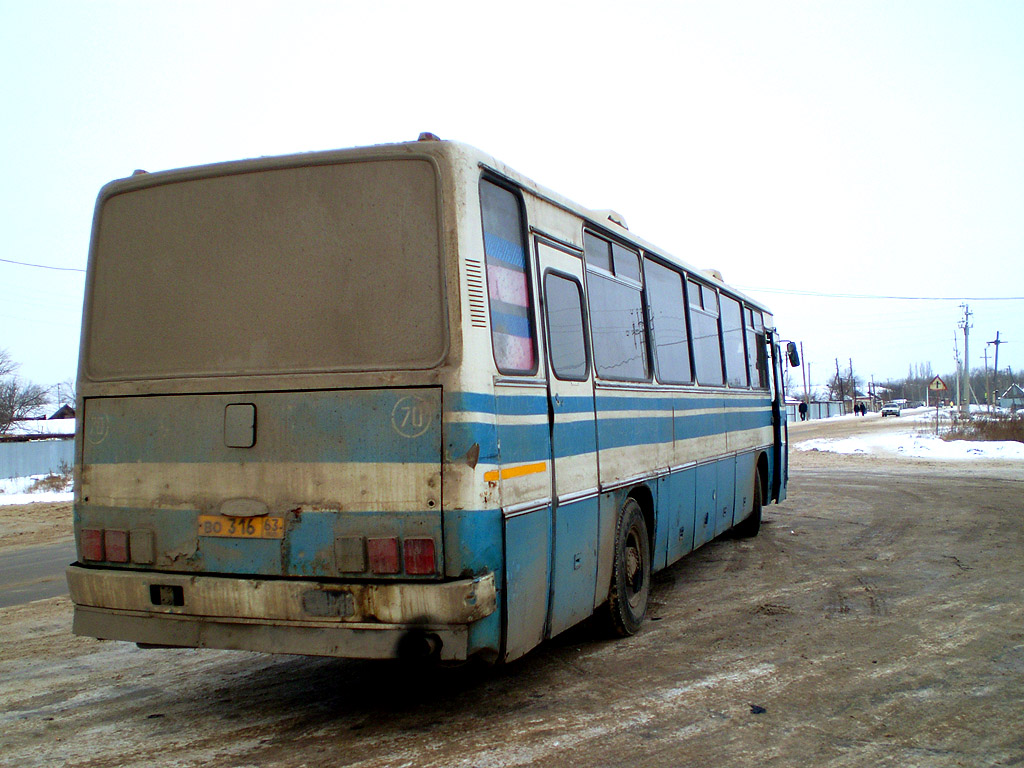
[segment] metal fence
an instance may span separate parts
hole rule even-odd
[[[74,438],[63,438],[14,442],[0,442],[0,479],[5,479],[43,474],[60,473],[62,466],[70,467],[74,460]]]
[[[808,420],[821,419],[844,415],[844,404],[839,401],[825,401],[821,402],[812,402],[808,403],[808,412],[807,416]],[[800,421],[797,403],[787,403],[787,418],[790,423],[794,423]]]

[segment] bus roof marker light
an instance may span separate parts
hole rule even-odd
[[[430,132],[421,132],[418,137],[418,141],[441,141],[440,137]]]

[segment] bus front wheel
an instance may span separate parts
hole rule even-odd
[[[651,577],[651,557],[647,526],[640,507],[635,499],[627,498],[619,513],[617,521],[611,589],[606,608],[606,626],[615,636],[629,636],[638,632],[647,610]]]

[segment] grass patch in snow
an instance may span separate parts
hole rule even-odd
[[[1002,415],[998,414],[988,415],[976,414],[972,420],[958,422],[950,427],[942,436],[943,440],[950,441],[958,440],[977,441],[1014,441],[1024,443],[1024,414]]]

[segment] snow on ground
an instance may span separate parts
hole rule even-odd
[[[73,494],[70,483],[63,491],[53,491],[53,490],[29,492],[30,488],[39,480],[45,479],[46,475],[35,475],[31,476],[0,480],[0,506],[7,505],[18,505],[36,502],[69,502],[73,500]]]
[[[987,442],[958,440],[954,441],[945,441],[933,434],[883,433],[840,438],[817,438],[794,444],[793,449],[801,451],[822,451],[844,454],[893,455],[938,460],[1006,459],[1024,460],[1024,443],[1009,441],[999,442],[995,441]]]
[[[935,433],[937,415],[935,408],[920,408],[905,412],[901,417],[886,418],[895,429],[838,438],[815,438],[791,444],[791,449],[801,451],[819,451],[843,454],[886,456],[956,461],[967,460],[1024,460],[1024,443],[1013,441],[976,441],[960,440],[946,441]],[[950,409],[943,408],[938,411],[938,427],[943,430],[949,426],[954,416]],[[838,417],[847,420],[857,417]]]

